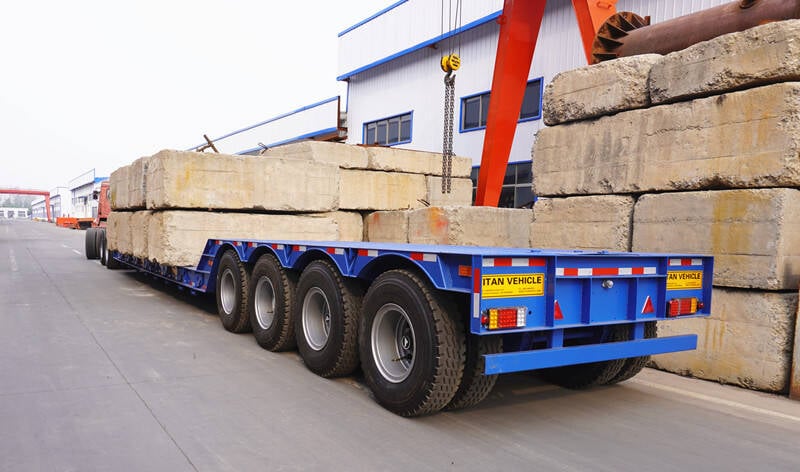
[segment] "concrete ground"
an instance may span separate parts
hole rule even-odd
[[[547,385],[529,375],[504,375],[488,400],[475,408],[416,419],[399,418],[378,406],[357,377],[325,381],[306,370],[296,353],[274,354],[260,349],[250,335],[233,335],[223,330],[208,298],[194,297],[129,271],[110,271],[83,256],[83,232],[57,228],[45,223],[0,220],[0,471],[135,471],[362,470],[439,471],[443,470],[702,471],[800,470],[800,402],[650,370],[621,385],[578,392]]]

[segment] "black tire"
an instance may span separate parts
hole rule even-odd
[[[108,247],[107,236],[107,231],[105,227],[100,230],[100,243],[101,263],[106,266],[107,269],[112,270],[116,270],[121,269],[124,267],[122,263],[113,258],[110,251]]]
[[[465,350],[463,326],[455,318],[455,307],[451,299],[436,292],[427,281],[407,270],[393,270],[381,274],[371,285],[364,299],[360,329],[360,351],[365,380],[379,404],[398,415],[410,417],[434,413],[445,407],[453,398],[459,387],[464,370]]]
[[[482,355],[502,353],[502,338],[498,336],[468,336],[466,343],[466,358],[463,376],[460,384],[453,398],[444,409],[449,410],[454,410],[466,408],[476,405],[485,399],[491,392],[498,379],[498,375],[484,375],[485,369],[485,359]]]
[[[272,351],[282,351],[294,349],[296,345],[292,307],[295,298],[297,275],[284,269],[273,254],[264,254],[257,261],[252,272],[250,282],[250,292],[248,296],[248,312],[254,336],[258,344],[265,349]]]
[[[101,241],[103,237],[104,229],[102,228],[95,228],[94,237],[94,242],[95,252],[98,259],[102,259],[102,253],[100,248],[101,246]]]
[[[244,333],[250,331],[250,325],[247,306],[249,275],[233,250],[227,250],[220,259],[216,279],[216,299],[219,316],[223,326],[226,330],[235,333]]]
[[[628,380],[636,375],[643,370],[643,369],[651,359],[651,356],[642,356],[626,359],[625,363],[619,373],[613,378],[606,383],[608,384],[614,384]],[[645,338],[653,338],[657,337],[657,326],[655,321],[645,323]],[[632,339],[631,335],[628,339]]]
[[[309,264],[301,274],[297,285],[296,300],[293,307],[297,348],[307,367],[317,375],[327,378],[349,375],[358,367],[358,328],[362,291],[359,285],[353,281],[344,279],[336,268],[329,261],[318,260]]]
[[[90,260],[97,259],[98,257],[97,247],[95,242],[96,240],[96,236],[97,228],[90,228],[85,231],[85,254],[86,258]]]
[[[573,365],[542,370],[541,374],[544,379],[554,384],[571,389],[584,389],[605,384],[618,375],[628,359],[617,359],[615,360]],[[618,326],[607,327],[603,342],[615,342],[627,340],[626,327]]]

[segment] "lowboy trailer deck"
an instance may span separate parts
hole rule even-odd
[[[709,316],[711,305],[713,258],[709,256],[371,243],[209,239],[197,267],[167,266],[111,251],[114,264],[139,270],[197,292],[214,292],[223,326],[234,333],[252,330],[260,346],[275,351],[297,348],[308,368],[324,378],[351,374],[361,363],[367,384],[380,404],[399,415],[412,416],[471,406],[486,398],[500,373],[540,370],[545,378],[564,387],[577,388],[616,383],[630,378],[642,369],[651,355],[697,348],[696,334],[656,338],[656,322],[682,317]]]

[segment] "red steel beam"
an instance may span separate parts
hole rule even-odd
[[[503,14],[497,19],[500,26],[497,51],[480,169],[479,174],[475,205],[496,207],[498,203],[529,73],[536,42],[544,13],[546,0],[505,0]]]
[[[50,192],[38,190],[14,189],[6,189],[0,188],[0,194],[6,194],[29,195],[37,195],[45,197],[45,201],[47,221],[50,222],[52,221],[50,206]]]
[[[616,6],[617,0],[572,0],[572,2],[579,28],[582,40],[587,63],[592,64],[592,53],[593,45],[597,32],[606,20],[616,12]]]

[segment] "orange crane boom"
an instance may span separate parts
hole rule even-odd
[[[44,196],[45,198],[46,213],[48,222],[52,221],[50,206],[50,192],[38,190],[14,189],[0,188],[0,194],[6,194],[29,195],[35,195]]]

